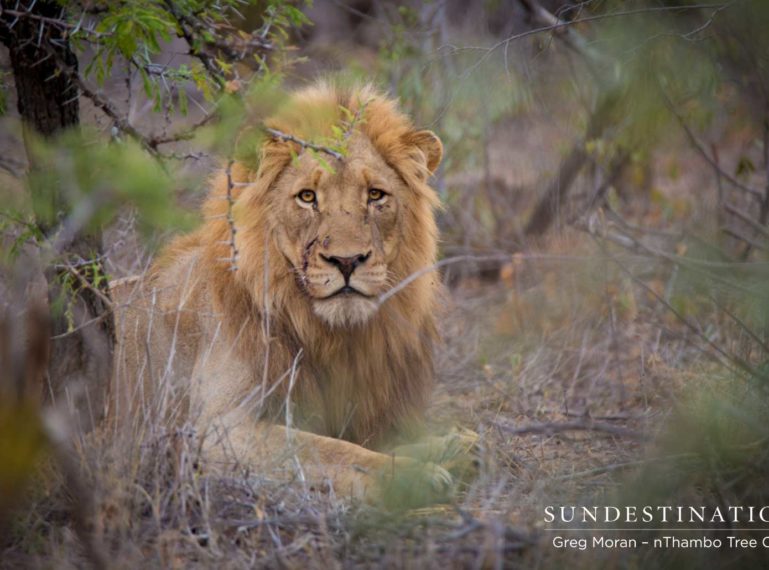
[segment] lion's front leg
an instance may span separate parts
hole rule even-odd
[[[320,489],[331,487],[338,496],[346,496],[372,503],[384,503],[390,506],[401,506],[393,503],[402,503],[410,507],[420,504],[439,502],[450,497],[453,486],[452,476],[444,469],[433,463],[417,461],[411,458],[375,452],[352,443],[250,418],[241,413],[233,413],[212,425],[204,441],[204,455],[208,461],[231,464],[236,462],[263,470],[273,467],[293,467],[288,477],[301,476],[311,488]]]

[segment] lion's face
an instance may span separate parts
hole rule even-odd
[[[356,133],[351,139],[347,156],[341,161],[330,160],[334,172],[324,169],[309,153],[304,153],[283,171],[272,190],[272,206],[278,247],[296,275],[296,282],[311,303],[314,313],[333,326],[350,326],[363,323],[374,315],[378,306],[377,298],[399,277],[393,273],[393,264],[399,254],[404,222],[403,209],[408,207],[412,192],[395,170],[391,169],[366,137]]]

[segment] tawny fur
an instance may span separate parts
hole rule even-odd
[[[411,461],[374,452],[400,436],[418,431],[433,377],[432,345],[436,337],[435,315],[438,286],[435,273],[428,271],[380,304],[377,299],[383,292],[435,263],[437,232],[433,211],[439,201],[427,181],[441,159],[440,141],[428,131],[417,131],[392,101],[369,87],[342,90],[322,83],[294,94],[266,125],[308,141],[333,136],[331,126],[350,126],[342,107],[360,118],[345,136],[350,148],[341,162],[325,157],[338,174],[325,172],[297,145],[273,139],[263,145],[258,167],[236,162],[231,168],[238,269],[232,271],[226,173],[218,174],[203,209],[205,221],[196,232],[176,239],[165,249],[144,279],[116,286],[116,300],[126,307],[118,313],[120,347],[112,399],[113,417],[132,418],[139,410],[167,412],[184,402],[184,412],[202,432],[215,432],[222,437],[207,436],[207,454],[214,459],[256,463],[284,452],[287,440],[298,445],[301,459],[313,462],[312,475],[358,495],[369,493],[378,474],[389,465],[413,466]],[[317,292],[342,278],[324,260],[327,256],[352,254],[365,247],[373,252],[361,272],[360,287],[371,295],[367,300],[355,295],[327,301]],[[309,176],[317,180],[330,199],[309,211],[286,199],[288,188]],[[356,206],[360,180],[373,178],[391,186],[387,203]],[[430,477],[445,480],[449,476],[437,466],[425,465]],[[287,405],[295,430],[285,431]],[[296,236],[322,232],[305,243]],[[345,202],[333,203],[337,191]]]

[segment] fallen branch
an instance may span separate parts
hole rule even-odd
[[[642,467],[652,463],[671,461],[675,461],[685,459],[694,459],[698,456],[693,453],[683,453],[675,455],[650,458],[604,465],[599,467],[556,477],[552,479],[560,482],[577,478],[589,477],[602,474],[635,467]]]
[[[497,421],[493,422],[500,430],[510,435],[543,435],[550,436],[560,433],[571,431],[591,431],[604,433],[617,436],[640,440],[647,440],[648,436],[639,432],[625,428],[604,423],[586,420],[560,423],[539,423],[518,427],[510,426]]]

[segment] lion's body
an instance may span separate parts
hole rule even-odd
[[[435,262],[437,232],[432,211],[438,200],[425,181],[440,159],[440,143],[429,133],[417,132],[391,101],[366,88],[344,93],[324,85],[299,92],[268,126],[307,140],[328,133],[331,125],[342,122],[340,106],[366,117],[349,136],[349,149],[342,161],[331,161],[335,172],[319,171],[316,161],[292,146],[277,139],[265,144],[257,172],[238,162],[217,177],[204,208],[205,223],[195,232],[171,243],[143,279],[117,284],[112,292],[122,309],[118,312],[119,346],[112,400],[113,416],[129,420],[141,411],[189,418],[207,437],[206,454],[215,459],[235,459],[252,463],[274,458],[285,450],[287,437],[299,445],[301,457],[316,465],[314,473],[356,493],[368,487],[374,471],[383,469],[391,458],[375,451],[398,436],[418,429],[432,380],[432,345],[436,335],[434,316],[438,285],[433,271],[424,271]],[[380,304],[381,294],[421,270],[421,275]],[[312,184],[313,204],[293,197],[297,190]],[[231,219],[236,227],[237,259],[233,261]],[[360,191],[379,198],[360,201]],[[228,190],[235,203],[229,216]],[[384,186],[387,194],[368,188]],[[287,420],[297,430],[285,431]]]

